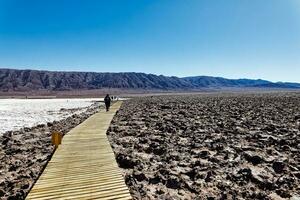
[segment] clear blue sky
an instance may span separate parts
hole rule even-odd
[[[25,69],[24,68],[36,69],[74,71],[121,72],[141,72],[168,75],[184,76],[201,75],[220,76],[230,78],[260,78],[275,81],[285,81],[300,82],[300,0],[105,0],[0,0],[0,67]]]

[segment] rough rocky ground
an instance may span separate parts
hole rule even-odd
[[[299,199],[300,190],[300,93],[271,93],[269,94],[220,94],[185,96],[171,96],[135,98],[125,102],[114,118],[107,134],[114,150],[118,164],[123,170],[126,182],[134,199],[279,199]]]
[[[24,128],[17,131],[9,131],[0,136],[0,200],[13,200],[24,199],[32,186],[39,176],[54,152],[54,148],[51,143],[51,132],[55,130],[65,134],[70,130],[82,122],[97,111],[99,108],[99,104],[95,103],[80,115],[75,114],[63,120],[52,122],[54,123],[41,124],[35,127],[29,128]],[[77,111],[76,109],[68,111],[72,112]]]

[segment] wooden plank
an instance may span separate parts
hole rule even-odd
[[[26,198],[28,200],[73,199],[132,199],[116,162],[113,152],[106,136],[106,132],[115,113],[119,108],[122,102],[116,102],[111,108],[109,112],[101,111],[95,114],[73,129],[63,137],[61,144],[57,149],[48,164],[43,173],[33,187]]]

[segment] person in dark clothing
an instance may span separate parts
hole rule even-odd
[[[105,104],[106,108],[107,113],[108,112],[110,107],[111,101],[111,99],[108,93],[104,99]]]

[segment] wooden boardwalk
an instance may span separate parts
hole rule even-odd
[[[114,156],[113,152],[106,136],[106,132],[115,113],[119,109],[121,102],[114,103],[109,112],[101,111],[95,114],[73,129],[63,137],[62,143],[55,152],[44,171],[28,195],[26,199],[31,200],[38,200],[51,199],[55,200],[62,199],[64,200],[71,199],[131,199],[130,195]]]

